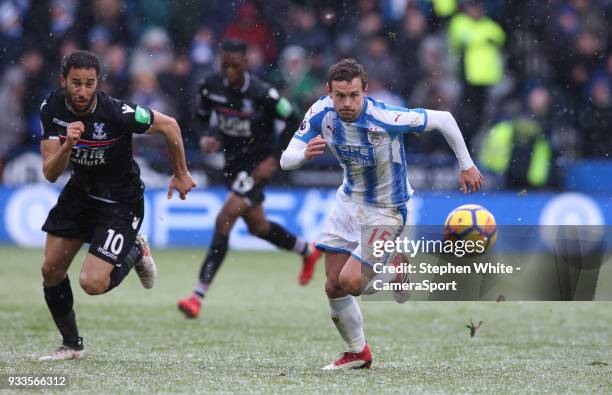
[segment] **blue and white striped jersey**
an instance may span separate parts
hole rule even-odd
[[[413,192],[407,177],[405,153],[403,147],[402,133],[424,131],[427,125],[427,112],[423,109],[410,109],[386,105],[382,102],[366,97],[361,115],[354,122],[345,122],[340,119],[329,96],[324,96],[311,106],[294,137],[307,143],[320,133],[334,154],[338,159],[344,171],[344,180],[341,188],[344,193],[359,202],[382,207],[394,207],[407,202]]]

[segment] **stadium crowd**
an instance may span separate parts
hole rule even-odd
[[[75,49],[89,49],[104,61],[102,89],[115,97],[124,97],[177,118],[183,132],[189,162],[196,167],[205,165],[197,141],[199,127],[194,114],[199,78],[216,68],[219,43],[225,38],[239,38],[249,44],[248,56],[252,72],[276,85],[302,116],[312,101],[325,93],[328,66],[345,56],[356,57],[369,72],[369,94],[390,104],[446,110],[454,113],[470,147],[484,169],[501,178],[506,187],[559,188],[564,164],[585,158],[609,159],[612,147],[609,131],[612,120],[612,30],[609,23],[612,6],[611,0],[531,0],[521,1],[481,0],[360,0],[353,2],[314,0],[254,0],[230,2],[223,0],[95,0],[0,0],[0,109],[0,173],[24,153],[37,151],[40,137],[39,108],[44,97],[58,86],[59,59]],[[406,149],[417,160],[451,155],[444,144],[438,144],[439,135],[406,137]],[[135,144],[136,153],[159,171],[170,165],[162,140],[146,139]]]

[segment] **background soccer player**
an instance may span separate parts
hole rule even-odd
[[[73,304],[73,297],[67,271],[78,251],[85,242],[90,244],[79,278],[80,285],[87,294],[96,295],[107,292],[119,285],[133,266],[145,288],[153,287],[156,270],[146,239],[138,234],[144,214],[143,186],[139,168],[132,156],[132,133],[160,133],[165,137],[175,171],[168,188],[168,199],[176,189],[181,199],[185,199],[186,195],[195,185],[186,165],[181,132],[175,120],[159,112],[125,101],[113,98],[97,90],[100,74],[99,59],[88,51],[75,51],[62,60],[60,80],[62,88],[53,92],[41,105],[41,120],[43,128],[41,147],[44,176],[54,183],[71,162],[72,174],[42,228],[47,234],[42,272],[45,299],[55,323],[63,338],[62,345],[54,352],[40,358],[44,360],[76,359],[83,356],[83,341],[78,332]]]
[[[199,142],[205,153],[212,153],[223,147],[225,159],[224,175],[230,191],[224,204],[216,219],[214,235],[206,257],[201,267],[198,280],[191,297],[179,301],[178,306],[189,318],[197,318],[201,307],[201,299],[205,297],[209,287],[227,252],[229,235],[237,219],[242,217],[246,223],[250,233],[269,242],[282,249],[295,251],[303,256],[303,264],[299,279],[300,284],[305,285],[311,278],[320,252],[305,240],[292,234],[278,223],[267,220],[263,209],[264,187],[277,169],[281,153],[299,124],[299,120],[288,100],[280,96],[276,89],[249,73],[246,55],[246,44],[237,40],[228,40],[222,43],[221,64],[222,73],[207,76],[200,87],[200,106],[197,113],[203,122],[204,135]],[[286,124],[276,144],[274,120],[282,120]],[[210,116],[216,114],[217,128],[210,128]]]
[[[337,193],[336,205],[324,224],[317,247],[324,251],[327,279],[325,287],[331,309],[332,319],[349,348],[342,357],[326,366],[324,370],[369,367],[372,360],[364,335],[361,311],[354,296],[373,292],[372,285],[377,280],[386,283],[394,281],[409,281],[407,274],[398,279],[386,273],[374,274],[371,268],[376,260],[371,256],[372,248],[362,244],[362,228],[373,234],[365,235],[364,240],[377,240],[385,235],[392,240],[395,235],[379,231],[384,226],[392,226],[399,234],[408,219],[410,198],[413,192],[407,179],[405,154],[402,143],[403,133],[440,130],[456,155],[461,169],[459,180],[463,192],[478,191],[482,185],[483,177],[473,163],[455,119],[449,112],[388,106],[367,96],[367,73],[354,59],[345,59],[330,67],[328,83],[329,96],[322,98],[312,106],[281,159],[281,168],[291,170],[300,167],[304,162],[322,154],[327,144],[344,169],[344,181]],[[395,297],[399,301],[406,301],[400,291]]]

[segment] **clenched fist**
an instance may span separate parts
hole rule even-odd
[[[322,155],[325,151],[326,145],[324,138],[318,135],[308,142],[305,153],[305,159],[310,160],[316,156]]]
[[[84,124],[79,121],[75,122],[67,124],[67,131],[66,135],[67,139],[67,143],[73,146],[78,142],[85,130]]]

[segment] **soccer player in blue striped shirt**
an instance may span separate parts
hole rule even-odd
[[[337,158],[344,171],[344,180],[337,193],[336,205],[323,226],[317,247],[324,252],[327,278],[325,289],[330,303],[332,320],[349,348],[340,358],[326,366],[324,370],[370,367],[372,360],[363,329],[363,319],[355,296],[375,292],[373,283],[410,282],[407,274],[374,273],[372,266],[375,261],[371,247],[375,240],[389,240],[401,232],[410,214],[410,199],[413,191],[407,179],[406,158],[402,141],[403,133],[439,130],[455,153],[460,169],[459,182],[463,192],[474,192],[480,189],[484,180],[479,170],[475,167],[454,117],[449,112],[388,106],[367,96],[367,73],[355,59],[344,59],[332,66],[329,71],[328,94],[312,105],[281,158],[281,167],[286,170],[296,169],[312,158],[322,154],[327,146]],[[410,291],[394,291],[393,295],[398,302],[405,302]],[[396,233],[386,231],[390,226]]]

